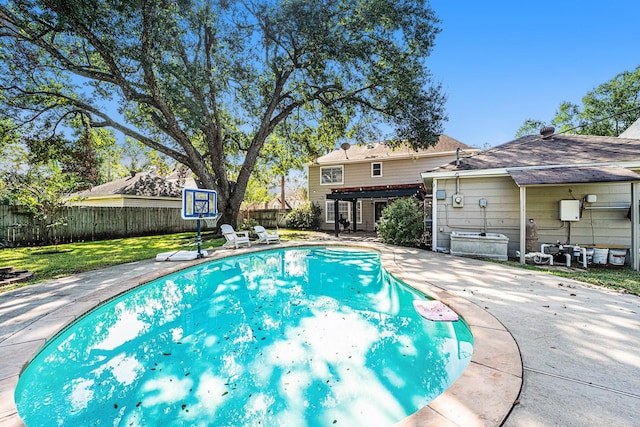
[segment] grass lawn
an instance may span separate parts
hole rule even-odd
[[[18,283],[0,288],[0,291],[7,290],[30,284],[73,274],[125,263],[155,258],[158,253],[176,250],[197,250],[197,245],[188,246],[195,241],[195,233],[180,233],[168,235],[123,238],[119,239],[65,244],[50,246],[11,248],[0,249],[0,266],[11,266],[18,270],[28,270],[34,272],[34,280]],[[221,246],[225,240],[221,238],[213,238],[205,234],[202,238],[202,248]]]
[[[155,258],[158,253],[176,250],[195,250],[195,232],[166,235],[125,238],[121,239],[76,243],[53,246],[13,248],[0,250],[0,266],[12,266],[18,270],[28,270],[36,273],[33,280],[0,288],[0,292],[38,282],[105,267],[136,261]],[[567,271],[544,268],[537,266],[522,266],[518,263],[508,262],[508,265],[535,270],[619,290],[640,296],[640,274],[627,267],[591,267],[586,270],[577,270]],[[279,233],[283,240],[309,239],[314,237],[314,232],[280,229]],[[225,240],[206,233],[202,237],[202,248],[221,246]]]
[[[633,270],[628,266],[598,266],[590,265],[588,269],[572,269],[570,272],[563,269],[556,269],[545,267],[529,265],[524,266],[516,262],[499,262],[515,267],[528,269],[540,272],[540,271],[561,277],[568,278],[591,284],[618,290],[635,295],[640,296],[640,273]]]

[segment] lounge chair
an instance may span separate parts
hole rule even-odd
[[[280,242],[278,231],[276,229],[273,233],[269,233],[263,226],[254,226],[254,232],[258,235],[258,239],[255,243],[264,243],[268,244],[272,242],[276,243]]]
[[[235,248],[239,248],[239,246],[244,245],[251,246],[249,235],[248,231],[236,232],[231,225],[225,224],[221,224],[220,228],[227,242],[222,246],[226,248],[234,246]]]

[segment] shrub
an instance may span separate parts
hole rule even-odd
[[[300,208],[293,209],[286,217],[286,228],[309,230],[318,230],[320,223],[321,209],[318,203],[307,203],[307,205]]]
[[[253,232],[253,227],[259,224],[256,219],[250,218],[244,218],[240,224],[238,226],[239,230],[244,231],[248,231]]]
[[[402,246],[419,247],[424,229],[424,216],[422,204],[414,197],[409,198],[399,199],[392,203],[383,210],[381,218],[378,223],[377,230],[378,235],[384,243],[392,244]]]

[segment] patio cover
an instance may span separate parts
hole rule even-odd
[[[411,184],[402,184],[378,186],[351,187],[345,188],[331,189],[331,193],[326,195],[327,199],[331,200],[346,201],[350,201],[353,205],[352,211],[356,212],[356,204],[358,199],[367,198],[386,198],[416,196],[423,200],[425,195],[425,189],[423,183],[415,183]],[[334,225],[335,235],[339,236],[339,220],[338,203],[334,203]],[[356,223],[354,220],[352,225],[354,233],[356,230]]]
[[[348,188],[332,189],[332,193],[327,194],[326,198],[333,200],[340,200],[344,201],[349,200],[355,200],[365,198],[377,198],[404,197],[414,195],[423,196],[425,191],[423,184],[406,184],[379,186],[355,187]]]
[[[611,165],[605,166],[572,166],[507,169],[508,173],[520,188],[520,263],[525,265],[526,219],[526,194],[527,186],[546,185],[578,184],[616,182],[621,183],[627,182],[631,183],[631,206],[630,210],[631,228],[631,241],[632,269],[640,272],[640,263],[638,257],[639,250],[638,237],[640,233],[640,227],[638,223],[638,208],[640,200],[639,190],[640,184],[640,174],[619,166]]]
[[[582,166],[578,167],[566,166],[564,167],[545,167],[530,169],[508,169],[507,171],[518,186],[539,185],[555,185],[568,184],[614,182],[629,182],[640,181],[640,175],[628,169],[618,166]]]

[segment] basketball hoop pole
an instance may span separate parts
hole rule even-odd
[[[197,220],[197,259],[203,258],[203,256],[201,250],[201,220],[202,214],[200,214]]]
[[[201,189],[196,189],[184,188],[182,192],[182,210],[181,214],[183,219],[188,220],[197,219],[197,259],[204,257],[201,247],[202,240],[201,235],[201,221],[204,220],[206,221],[211,219],[215,221],[214,226],[220,216],[217,212],[217,194],[215,190]]]

